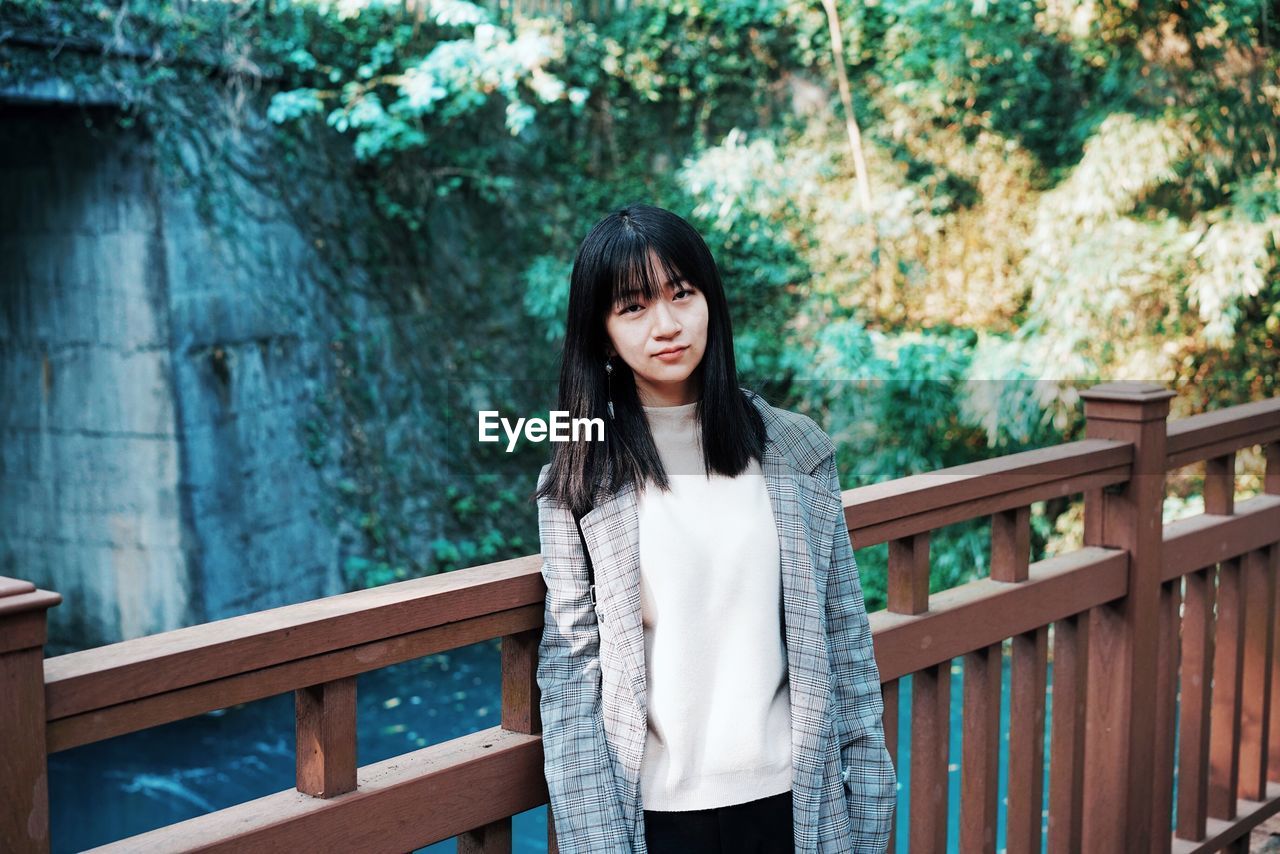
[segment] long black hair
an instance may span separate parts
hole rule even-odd
[[[603,418],[605,441],[554,442],[550,470],[533,499],[549,496],[564,503],[579,515],[590,509],[600,488],[613,492],[629,482],[641,484],[651,480],[664,491],[670,486],[636,390],[633,372],[621,358],[613,357],[611,382],[605,369],[608,353],[607,315],[618,301],[641,292],[649,301],[662,297],[662,281],[683,278],[702,292],[709,310],[705,353],[692,376],[702,391],[695,412],[701,427],[701,439],[707,474],[739,475],[753,459],[761,461],[767,433],[759,411],[738,385],[730,317],[719,270],[703,238],[685,219],[665,209],[635,202],[612,211],[594,225],[580,246],[573,265],[556,409],[568,412],[570,418]],[[650,270],[650,252],[657,256],[665,276],[655,281]],[[606,405],[611,396],[615,416],[611,419]]]

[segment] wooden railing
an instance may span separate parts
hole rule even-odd
[[[897,762],[899,680],[911,675],[910,851],[947,850],[947,765],[961,764],[960,850],[996,850],[1003,642],[1012,641],[1007,826],[1009,852],[1041,850],[1047,662],[1051,634],[1054,659],[1047,848],[1052,852],[1247,850],[1248,832],[1280,807],[1280,398],[1167,423],[1169,392],[1150,384],[1111,383],[1085,391],[1087,439],[846,491],[843,504],[855,547],[889,543],[889,607],[870,616],[884,691],[886,737]],[[456,835],[461,852],[510,852],[512,816],[546,803],[535,674],[545,592],[537,555],[255,613],[45,660],[45,612],[62,598],[17,579],[0,579],[0,851],[48,851],[47,754],[292,690],[297,708],[297,787],[105,846],[105,850],[314,850],[407,851]],[[356,767],[355,677],[360,673],[496,637],[502,638],[502,725],[373,764]],[[990,577],[930,595],[929,536],[936,528],[986,516],[992,521]],[[1080,550],[1029,563],[1029,507],[1035,501],[1083,493],[1086,541]],[[1206,461],[1205,514],[1161,525],[1166,471]],[[1266,449],[1265,493],[1233,506],[1234,455],[1254,445]],[[952,658],[964,658],[962,756],[949,757]],[[1177,802],[1173,801],[1175,731],[1179,741]]]
[[[871,615],[886,704],[885,723],[891,752],[897,754],[898,679],[912,675],[909,850],[946,851],[951,662],[963,656],[960,850],[993,851],[996,839],[1002,646],[1012,639],[1006,839],[1009,852],[1041,851],[1048,628],[1053,625],[1053,714],[1050,738],[1047,847],[1050,852],[1247,850],[1249,831],[1280,808],[1280,656],[1275,632],[1280,545],[1280,398],[1247,404],[1166,424],[1170,393],[1155,385],[1115,383],[1085,391],[1087,439],[848,491],[844,501],[855,547],[889,542],[889,609]],[[929,596],[929,532],[941,526],[986,515],[992,520],[990,577]],[[1078,492],[1084,494],[1084,547],[1029,565],[1029,504]],[[1205,514],[1161,526],[1166,472],[1206,460]],[[1258,444],[1266,448],[1265,494],[1232,507],[1235,452]],[[1178,803],[1172,804],[1174,732],[1180,733]],[[1175,728],[1180,695],[1181,729]]]

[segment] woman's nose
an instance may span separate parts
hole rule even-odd
[[[655,310],[655,333],[661,335],[668,335],[679,331],[681,327],[673,312],[665,302],[657,302]]]

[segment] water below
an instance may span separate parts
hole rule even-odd
[[[55,754],[49,757],[52,851],[80,851],[294,787],[294,697],[286,694]],[[359,764],[365,765],[496,725],[500,722],[500,658],[498,641],[494,640],[363,674],[358,678]],[[958,851],[960,788],[962,669],[957,659],[952,665],[952,717],[949,771],[949,850]],[[901,680],[898,763],[899,791],[897,834],[899,850],[906,850],[909,814],[911,677]],[[540,854],[546,850],[546,808],[542,806],[513,817],[513,851],[517,854]],[[1005,846],[1009,711],[1009,657],[1005,656],[1002,696],[998,851]],[[1048,749],[1052,704],[1050,690],[1046,714],[1043,826],[1047,831]],[[457,850],[451,838],[421,849],[430,854]]]

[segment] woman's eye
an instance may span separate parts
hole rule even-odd
[[[644,307],[638,304],[631,304],[624,307],[619,312],[623,314],[627,313],[631,313],[632,308],[639,309]]]
[[[676,292],[676,296],[678,297],[682,294],[691,294],[694,292],[688,288],[683,288]]]

